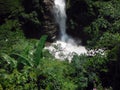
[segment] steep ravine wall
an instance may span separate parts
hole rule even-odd
[[[43,34],[47,34],[48,35],[48,39],[49,41],[54,40],[56,39],[57,33],[58,32],[56,23],[55,22],[52,11],[53,9],[54,1],[52,0],[43,0],[42,6],[43,10],[43,20],[44,18],[43,23],[43,30],[44,30]]]
[[[54,19],[52,11],[54,3],[54,1],[52,0],[35,0],[27,1],[29,0],[24,0],[23,5],[25,9],[25,13],[21,15],[20,19],[23,23],[23,29],[26,36],[26,37],[31,38],[37,38],[39,39],[41,35],[45,35],[44,34],[48,35],[48,41],[54,41],[56,38],[58,30],[57,32],[57,26]]]

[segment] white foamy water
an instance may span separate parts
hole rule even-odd
[[[69,60],[70,63],[72,59],[75,54],[79,55],[83,54],[87,54],[87,52],[86,48],[82,46],[72,45],[72,44],[61,41],[57,41],[53,43],[51,43],[53,44],[47,47],[44,48],[50,51],[49,52],[57,59],[64,60],[66,59]]]
[[[93,49],[87,50],[85,47],[80,45],[78,47],[75,43],[74,45],[70,43],[68,43],[61,41],[57,41],[53,43],[49,46],[46,46],[44,49],[48,50],[50,53],[51,55],[52,53],[52,57],[53,55],[56,59],[63,60],[68,60],[70,63],[71,61],[73,57],[73,56],[77,54],[78,55],[83,55],[83,54],[87,56],[94,56],[98,54],[103,56],[107,55],[105,53],[105,49]]]

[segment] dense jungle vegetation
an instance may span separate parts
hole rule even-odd
[[[92,89],[101,90],[120,90],[120,0],[66,0],[67,5],[66,9],[68,18],[67,19],[67,32],[71,35],[81,39],[84,46],[94,49],[102,48],[105,49],[106,56],[97,55],[90,57],[83,55],[80,56],[76,55],[73,58],[71,64],[66,60],[64,61],[56,60],[48,51],[43,49],[45,45],[45,42],[51,42],[49,35],[52,33],[46,33],[50,31],[45,31],[43,27],[45,21],[44,17],[45,13],[44,1],[48,0],[0,0],[0,90],[94,90]]]

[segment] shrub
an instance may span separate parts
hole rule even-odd
[[[75,79],[75,84],[76,82],[78,86],[78,90],[84,90],[88,88],[90,89],[91,87],[91,89],[95,86],[91,86],[96,84],[98,85],[101,84],[101,81],[99,77],[101,71],[102,72],[107,72],[107,69],[106,64],[108,61],[109,60],[105,57],[100,55],[97,55],[93,57],[88,57],[83,55],[81,56],[77,56],[77,55],[73,57],[72,64],[75,69],[75,71],[73,75],[75,77],[74,81]]]

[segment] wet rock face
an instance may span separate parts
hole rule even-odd
[[[43,0],[42,6],[43,10],[43,24],[42,22],[43,26],[43,34],[47,34],[48,36],[48,41],[54,41],[56,38],[58,31],[57,30],[57,26],[54,19],[54,16],[52,12],[54,3],[54,0]]]
[[[54,0],[24,0],[23,5],[25,9],[25,12],[22,16],[21,14],[20,21],[22,21],[24,23],[23,26],[23,30],[25,34],[26,37],[29,38],[38,38],[38,40],[41,36],[42,35],[48,35],[48,41],[54,41],[56,38],[58,30],[57,31],[57,26],[55,22],[53,13],[52,13],[54,2]]]

